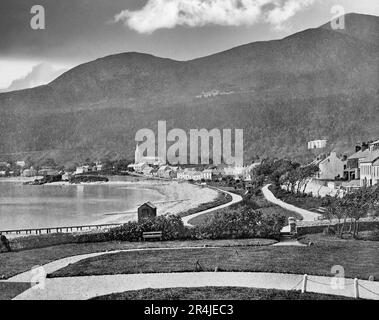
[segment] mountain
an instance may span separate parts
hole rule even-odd
[[[300,32],[280,40],[252,43],[209,56],[188,61],[177,61],[139,53],[126,53],[105,57],[73,68],[49,84],[31,89],[0,94],[0,155],[28,151],[42,151],[23,155],[37,161],[47,157],[54,157],[59,163],[79,162],[86,158],[116,157],[132,157],[135,144],[134,135],[138,129],[145,128],[156,130],[158,120],[167,120],[168,128],[181,128],[185,130],[200,128],[244,128],[245,160],[257,155],[282,157],[289,156],[301,159],[313,156],[306,151],[307,141],[325,137],[330,143],[330,147],[344,151],[358,141],[379,135],[378,121],[379,40],[375,35],[378,29],[379,17],[354,14],[345,15],[346,30],[331,30],[330,24]]]

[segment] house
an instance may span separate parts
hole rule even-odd
[[[21,167],[21,168],[25,167],[26,164],[25,161],[16,161],[16,166]]]
[[[140,162],[142,163],[138,163],[134,165],[134,168],[135,172],[140,173],[142,173],[144,169],[145,168],[149,165],[148,164],[144,162]]]
[[[244,170],[243,179],[245,181],[252,181],[252,178],[254,173],[254,169],[260,165],[261,165],[261,162],[255,162],[251,164]]]
[[[198,181],[201,181],[203,176],[201,171],[193,171],[190,176],[192,177],[188,180]]]
[[[35,177],[37,175],[37,171],[32,167],[30,169],[26,169],[22,172],[21,176],[26,177]]]
[[[346,169],[345,167],[344,175],[346,179],[346,180],[350,181],[354,180],[358,180],[360,179],[360,175],[359,162],[368,156],[370,151],[368,143],[362,143],[361,145],[357,145],[355,148],[355,153],[347,158]]]
[[[319,158],[312,162],[313,165],[317,165],[319,167],[319,171],[316,175],[316,178],[322,180],[334,180],[339,177],[341,179],[344,175],[344,169],[346,161],[337,156],[336,152],[331,152],[330,155],[324,158],[324,157]]]
[[[62,180],[65,181],[69,181],[71,178],[73,174],[73,173],[68,172],[64,172],[62,175]]]
[[[47,167],[43,167],[38,171],[38,175],[41,176],[52,176],[59,175],[59,172],[53,168],[52,167],[46,166]]]
[[[232,167],[225,167],[224,170],[224,175],[227,176],[232,176],[236,178],[244,175],[244,173],[246,169],[246,167],[242,166],[236,166]]]
[[[178,171],[176,170],[170,170],[169,174],[169,178],[172,179],[177,179],[177,175]]]
[[[147,219],[154,219],[157,215],[157,207],[150,202],[147,202],[143,204],[138,208],[138,222],[140,222]]]
[[[318,140],[310,141],[308,143],[308,150],[316,149],[320,149],[325,148],[327,144],[327,140],[323,139],[322,140]]]
[[[369,151],[369,155],[365,158],[361,160],[360,160],[359,164],[360,172],[360,185],[361,187],[366,186],[372,186],[377,184],[379,180],[379,150],[374,150],[372,147]]]
[[[147,176],[151,176],[153,175],[152,173],[154,169],[152,167],[148,166],[146,166],[143,170],[143,172],[142,170],[143,175]]]
[[[187,169],[177,171],[177,178],[183,180],[192,181],[199,181],[201,180],[203,176],[201,171],[198,171],[193,168],[185,168]]]
[[[167,165],[162,165],[164,166],[159,167],[157,175],[159,176],[157,177],[163,178],[167,177],[166,171],[170,170],[170,167]]]
[[[88,168],[90,167],[87,166],[79,166],[81,167],[77,167],[75,173],[73,174],[83,174],[87,172],[88,172]]]
[[[95,171],[102,171],[103,169],[103,164],[99,162],[98,162],[93,166],[92,170]]]
[[[0,168],[8,168],[12,165],[10,163],[6,162],[0,162]]]
[[[212,180],[213,176],[213,170],[211,169],[206,169],[202,171],[202,179],[207,180]]]

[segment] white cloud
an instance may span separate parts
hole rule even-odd
[[[312,0],[289,0],[284,2],[282,6],[276,6],[271,10],[267,12],[266,20],[272,24],[277,28],[282,28],[284,22],[285,22],[295,15],[295,14],[303,9],[311,5],[316,1]]]
[[[298,12],[311,5],[318,0],[148,0],[146,4],[142,9],[134,11],[124,10],[115,16],[115,22],[122,22],[130,28],[140,33],[151,33],[159,29],[167,28],[169,29],[178,26],[199,27],[207,25],[236,26],[247,25],[249,26],[259,22],[266,22],[271,23],[274,27],[279,27]]]
[[[37,65],[33,66],[32,70],[25,75],[18,78],[12,81],[10,85],[5,89],[0,91],[0,92],[4,92],[18,90],[35,87],[41,85],[46,84],[50,82],[59,76],[68,69],[58,69],[51,65],[47,63],[42,63]]]

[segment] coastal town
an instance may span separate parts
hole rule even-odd
[[[269,318],[276,309],[280,316],[325,317],[326,309],[311,306],[303,312],[296,308],[270,308],[250,300],[350,300],[355,307],[364,300],[379,300],[379,77],[379,11],[378,0],[174,0],[44,1],[37,5],[28,0],[2,0],[0,6],[0,197],[0,300],[122,300],[120,314],[133,314],[136,319],[150,317],[184,319],[218,318],[243,319],[262,313]],[[343,317],[342,308],[336,307],[336,317]],[[112,309],[102,307],[106,318]]]
[[[150,178],[155,178],[171,180],[178,180],[198,182],[217,181],[228,178],[237,182],[244,182],[247,189],[254,178],[254,170],[263,162],[259,158],[251,163],[241,166],[219,165],[171,165],[166,163],[158,157],[144,157],[137,143],[133,162],[125,160],[118,160],[123,165],[115,165],[109,162],[96,161],[92,163],[90,160],[70,171],[56,165],[44,165],[37,169],[33,166],[27,167],[27,161],[23,160],[16,161],[12,164],[8,162],[0,162],[0,177],[13,177],[20,176],[25,178],[42,177],[58,177],[56,181],[71,181],[74,177],[90,175],[94,176],[113,172],[117,174],[135,174]],[[363,187],[369,187],[377,184],[379,180],[379,140],[374,139],[356,144],[348,154],[339,154],[335,151],[327,152],[327,140],[316,140],[308,142],[308,150],[316,154],[315,159],[306,165],[316,165],[319,169],[312,178],[318,184],[333,190],[343,190],[348,192]],[[55,161],[50,159],[50,163]]]

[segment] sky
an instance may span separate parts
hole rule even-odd
[[[0,92],[27,88],[47,83],[76,65],[108,55],[128,51],[142,52],[178,60],[187,60],[204,56],[251,42],[278,39],[305,29],[317,27],[331,20],[336,15],[331,9],[337,5],[347,13],[351,12],[379,15],[379,0],[179,0],[0,0]],[[31,19],[36,15],[31,13],[31,9],[37,3],[45,9],[45,29],[33,30],[31,26]]]

